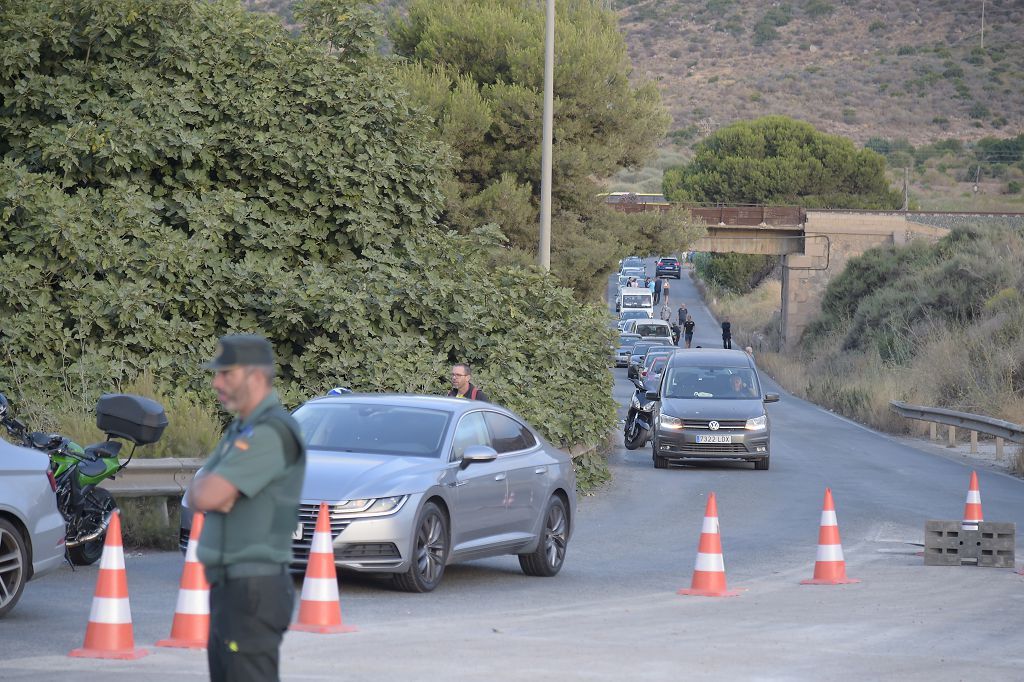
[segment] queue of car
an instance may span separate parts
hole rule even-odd
[[[743,350],[721,349],[679,349],[674,344],[669,323],[639,315],[623,318],[620,312],[620,341],[615,357],[616,367],[626,366],[628,379],[637,382],[640,398],[654,402],[650,440],[653,466],[660,469],[689,460],[752,462],[756,470],[768,470],[770,465],[770,420],[764,405],[779,401],[779,394],[763,392],[754,359]],[[681,260],[674,257],[663,257],[656,260],[656,276],[681,276]],[[642,447],[643,437],[627,433],[627,448]],[[623,259],[622,267],[634,268],[637,258]]]

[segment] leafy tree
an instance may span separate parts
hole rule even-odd
[[[507,238],[507,255],[518,254],[522,262],[532,262],[537,249],[540,182],[545,17],[542,4],[508,0],[413,0],[406,15],[393,18],[390,33],[396,52],[409,60],[401,77],[437,125],[438,134],[457,154],[445,217],[463,233],[493,222]],[[570,0],[557,5],[556,37],[552,268],[561,280],[585,296],[603,292],[604,278],[617,257],[633,252],[671,251],[683,248],[693,231],[685,230],[685,223],[663,224],[664,229],[646,233],[637,227],[638,219],[609,212],[596,197],[601,190],[594,180],[645,160],[666,130],[668,119],[653,84],[630,85],[631,64],[613,12],[599,0]]]
[[[810,208],[893,209],[900,207],[902,200],[899,193],[890,188],[886,179],[884,158],[874,151],[856,148],[850,139],[820,133],[810,124],[781,116],[769,116],[750,121],[738,122],[718,130],[698,145],[694,159],[686,165],[669,169],[665,172],[664,191],[669,200],[700,203],[795,204]]]
[[[441,223],[449,151],[432,138],[431,125],[408,104],[388,64],[367,46],[362,24],[346,24],[348,0],[312,3],[311,32],[291,37],[275,19],[247,13],[236,3],[180,0],[35,0],[0,5],[0,332],[0,387],[36,397],[71,391],[87,399],[146,372],[180,391],[205,390],[206,378],[196,365],[212,354],[216,336],[229,331],[257,331],[270,337],[278,353],[283,395],[292,405],[339,382],[366,391],[440,392],[450,361],[470,361],[492,397],[518,411],[559,445],[600,442],[614,418],[607,361],[608,335],[602,312],[580,304],[550,276],[513,266],[495,266],[480,254],[491,238],[486,229],[459,236]],[[571,398],[551,390],[552,376],[573,387]],[[572,329],[572,345],[551,331]]]

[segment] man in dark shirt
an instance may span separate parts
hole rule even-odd
[[[453,365],[450,376],[452,387],[447,396],[489,402],[485,393],[480,389],[471,383],[471,370],[469,365],[463,362]]]
[[[687,315],[685,322],[683,323],[685,347],[687,348],[691,348],[695,324],[692,318],[692,315]]]
[[[723,348],[728,349],[732,349],[731,343],[732,339],[731,328],[731,324],[727,316],[725,317],[721,325],[722,330]]]

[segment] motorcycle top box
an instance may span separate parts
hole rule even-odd
[[[131,394],[104,394],[98,401],[96,407],[96,426],[109,436],[124,438],[138,445],[144,445],[158,442],[169,421],[162,406],[154,400]]]

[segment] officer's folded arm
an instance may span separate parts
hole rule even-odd
[[[225,513],[230,511],[240,494],[238,488],[225,478],[215,473],[204,473],[194,479],[189,489],[189,499],[190,505],[195,511],[207,512],[211,511]]]

